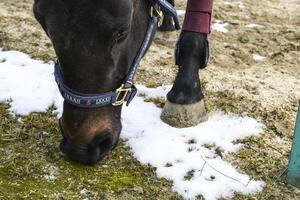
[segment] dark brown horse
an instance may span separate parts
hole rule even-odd
[[[83,94],[101,94],[114,91],[122,85],[143,42],[151,21],[151,14],[152,5],[149,0],[35,0],[34,7],[34,13],[36,18],[41,25],[52,42],[59,61],[62,79],[65,85],[73,91]],[[122,105],[109,105],[92,108],[84,108],[65,101],[63,113],[60,123],[64,138],[61,149],[67,156],[76,161],[86,164],[94,164],[105,156],[117,144],[122,126],[120,120]],[[176,61],[179,66],[179,71],[173,87],[167,97],[167,103],[162,115],[163,120],[171,124],[177,123],[187,125],[195,125],[204,119],[205,112],[198,71],[206,65],[208,55],[207,34],[183,31],[177,45]],[[165,12],[165,17],[160,30],[174,30],[171,15]]]

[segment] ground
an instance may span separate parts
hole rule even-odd
[[[226,112],[241,114],[242,113],[261,120],[265,125],[264,132],[261,137],[251,137],[242,141],[245,145],[243,149],[237,153],[230,155],[225,158],[250,176],[266,181],[266,187],[262,192],[250,197],[237,194],[233,199],[273,199],[277,200],[286,199],[300,199],[300,190],[286,185],[284,180],[292,138],[297,108],[300,97],[300,11],[300,2],[296,0],[268,0],[264,1],[254,0],[232,1],[215,0],[213,22],[219,20],[223,23],[228,23],[228,33],[213,31],[210,37],[212,56],[208,67],[200,73],[208,111],[220,109]],[[153,168],[146,166],[141,166],[133,157],[122,140],[118,146],[109,157],[95,167],[85,167],[66,160],[59,151],[58,144],[60,137],[57,126],[57,118],[52,113],[53,107],[46,113],[35,113],[28,116],[10,116],[7,110],[9,105],[3,102],[0,107],[0,199],[82,199],[88,197],[92,199],[181,199],[178,195],[171,190],[172,183],[156,177]],[[18,50],[29,54],[34,57],[45,61],[54,60],[55,56],[51,44],[33,17],[31,9],[33,0],[1,0],[0,5],[0,48],[7,50]],[[178,68],[174,65],[173,56],[174,46],[179,33],[158,33],[156,39],[142,63],[137,78],[137,82],[152,87],[172,83]],[[265,61],[256,61],[252,58],[255,53],[266,57]],[[177,9],[184,9],[185,0],[178,0]],[[262,26],[251,28],[245,26],[254,23]],[[53,181],[57,172],[62,174],[60,179]],[[48,163],[54,163],[57,168]]]

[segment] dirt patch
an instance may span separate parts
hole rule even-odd
[[[256,179],[262,179],[267,183],[263,192],[252,197],[246,197],[237,193],[235,199],[300,199],[300,190],[285,185],[283,177],[287,166],[297,106],[300,99],[300,12],[300,1],[269,0],[265,1],[253,0],[234,1],[215,0],[214,5],[214,14],[213,23],[217,20],[228,23],[228,33],[213,31],[210,37],[212,55],[209,66],[200,73],[208,111],[220,109],[226,112],[244,114],[261,119],[265,126],[263,136],[259,138],[253,137],[243,140],[244,147],[241,151],[225,158]],[[50,111],[45,114],[33,114],[22,119],[23,124],[7,113],[7,104],[1,104],[0,109],[1,122],[0,127],[0,188],[0,198],[36,198],[43,199],[80,198],[89,197],[93,199],[156,199],[180,199],[177,195],[171,192],[171,183],[165,180],[156,178],[153,169],[140,165],[132,156],[129,151],[122,142],[109,158],[94,168],[86,168],[64,160],[56,145],[60,139],[56,123],[56,118]],[[5,49],[19,50],[40,59],[47,61],[56,59],[51,43],[33,17],[31,10],[33,0],[2,0],[0,4],[0,47]],[[141,65],[137,78],[137,82],[152,87],[173,83],[178,67],[174,65],[173,51],[179,32],[171,33],[158,33],[153,44]],[[56,185],[41,178],[45,173],[45,167],[54,162],[61,174]],[[263,61],[256,61],[252,58],[255,53],[267,58]],[[178,0],[178,9],[184,9],[186,0]],[[250,24],[260,25],[253,28],[246,27]]]
[[[16,0],[6,1],[0,1],[0,22],[1,26],[0,31],[0,48],[3,48],[5,50],[16,50],[24,52],[29,54],[35,58],[46,60],[55,60],[55,55],[50,40],[45,36],[44,32],[36,21],[33,16],[32,10],[33,0],[25,0],[21,2]]]

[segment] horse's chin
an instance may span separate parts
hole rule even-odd
[[[108,135],[96,137],[90,144],[83,144],[75,143],[71,141],[66,138],[63,138],[60,144],[60,150],[70,159],[76,162],[83,163],[81,164],[88,165],[94,165],[98,162],[104,159],[106,155],[108,155],[110,151],[114,148],[118,142],[118,138],[115,142],[109,134],[106,134]]]

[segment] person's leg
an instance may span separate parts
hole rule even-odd
[[[161,116],[162,120],[173,126],[182,127],[193,126],[205,120],[206,120],[206,115],[204,101],[204,97],[201,90],[199,75],[199,69],[205,68],[207,64],[209,55],[208,35],[210,32],[210,25],[212,9],[212,0],[188,0],[185,19],[180,37],[177,44],[175,57],[176,59],[176,63],[180,68],[173,86],[167,97],[167,101]]]

